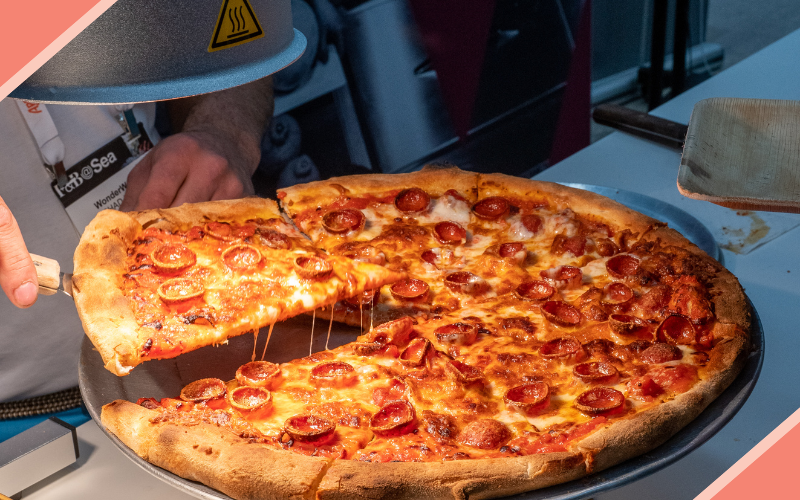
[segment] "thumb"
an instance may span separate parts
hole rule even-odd
[[[38,294],[38,280],[35,268],[27,249],[14,216],[1,197],[0,199],[0,286],[15,306],[23,308],[28,307],[35,302]]]

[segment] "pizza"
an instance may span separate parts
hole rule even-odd
[[[403,276],[384,267],[322,253],[280,215],[276,202],[266,199],[248,198],[242,200],[187,204],[177,208],[127,213],[109,210],[99,213],[86,229],[76,250],[73,282],[74,298],[84,329],[101,355],[107,369],[123,376],[144,360],[170,358],[201,347],[225,342],[228,338],[258,329],[396,280]]]
[[[322,254],[389,270],[398,278],[353,294],[318,313],[361,328],[361,335],[345,345],[282,364],[252,360],[225,379],[200,379],[185,386],[180,394],[158,400],[142,395],[136,403],[118,400],[103,407],[101,422],[141,457],[182,477],[199,481],[238,499],[293,498],[456,498],[491,498],[519,493],[579,478],[654,449],[690,422],[734,380],[748,356],[751,312],[741,286],[730,272],[668,226],[598,195],[554,184],[495,174],[474,174],[446,166],[409,174],[341,177],[288,188],[277,195],[289,219]]]

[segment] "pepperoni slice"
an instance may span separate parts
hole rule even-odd
[[[569,337],[565,337],[549,341],[541,346],[538,351],[540,356],[550,359],[560,358],[570,356],[577,354],[582,347],[580,343],[576,339]]]
[[[157,400],[153,398],[140,398],[137,400],[137,404],[145,408],[153,410],[159,409],[162,407]]]
[[[393,378],[389,383],[389,385],[384,387],[378,387],[372,391],[371,399],[372,403],[380,407],[384,406],[388,402],[396,400],[403,399],[407,389],[406,384],[397,378]]]
[[[372,331],[368,333],[368,341],[375,342],[382,344],[391,344],[401,346],[406,344],[413,331],[414,320],[407,316],[384,323],[375,327]]]
[[[435,265],[437,259],[437,255],[431,250],[425,250],[421,255],[422,260],[431,264]]]
[[[366,290],[362,293],[344,300],[349,305],[363,309],[369,309],[378,302],[380,294],[380,288],[370,290]]]
[[[255,268],[260,262],[262,258],[261,252],[255,247],[251,245],[241,244],[232,246],[227,249],[222,253],[221,258],[225,265],[231,269],[241,271]]]
[[[174,278],[165,281],[158,287],[157,292],[162,301],[169,303],[174,303],[183,301],[202,296],[204,292],[204,288],[203,284],[195,280],[187,278]]]
[[[284,426],[284,431],[293,439],[301,442],[312,443],[316,445],[321,445],[332,441],[334,437],[336,424],[333,422],[324,418],[313,415],[295,415],[286,420]]]
[[[521,283],[515,291],[516,295],[523,300],[536,301],[542,301],[550,298],[555,292],[555,288],[547,282],[538,280]]]
[[[649,332],[649,325],[646,321],[634,316],[623,314],[612,314],[609,318],[609,326],[614,333],[624,336],[634,336],[641,337],[646,336]]]
[[[363,343],[352,343],[351,345],[354,353],[360,356],[371,356],[381,354],[386,354],[396,358],[399,356],[399,352],[396,346],[375,342],[365,342]]]
[[[474,324],[459,322],[439,327],[434,330],[434,334],[439,342],[458,345],[471,345],[477,339],[478,331],[478,327]]]
[[[615,343],[609,340],[605,339],[595,339],[590,341],[583,346],[585,351],[592,357],[599,357],[603,356],[608,355],[613,348],[617,346]]]
[[[489,284],[482,278],[472,273],[465,271],[458,271],[448,274],[445,278],[445,285],[454,292],[469,295],[477,295],[489,290]]]
[[[314,256],[301,256],[294,260],[294,266],[297,273],[303,278],[310,279],[322,280],[330,277],[333,271],[333,267],[332,264],[322,257]]]
[[[625,254],[617,255],[609,259],[606,263],[606,267],[609,274],[613,277],[619,279],[633,275],[638,271],[640,265],[640,261],[638,258]]]
[[[504,197],[489,197],[479,201],[472,207],[472,211],[480,218],[491,220],[499,218],[508,212],[510,208],[510,203]]]
[[[683,356],[681,349],[673,345],[662,343],[654,343],[639,354],[639,358],[643,363],[650,364],[657,364],[680,360]]]
[[[322,224],[325,229],[332,233],[343,233],[360,230],[363,226],[365,222],[365,218],[362,212],[354,209],[346,208],[329,212],[324,215],[322,219]]]
[[[241,411],[245,411],[264,410],[270,407],[272,403],[272,394],[267,390],[261,387],[239,386],[228,393],[228,400],[231,406]]]
[[[235,235],[232,227],[229,223],[213,221],[206,223],[204,227],[205,233],[217,239],[225,241],[231,241],[237,239]]]
[[[679,285],[670,298],[668,306],[669,310],[673,312],[688,317],[694,324],[701,324],[713,319],[714,316],[709,302],[705,296],[705,289],[693,276],[689,282],[684,276],[678,281]]]
[[[533,416],[545,409],[549,406],[550,398],[550,393],[549,386],[545,383],[540,381],[514,387],[508,390],[504,396],[504,402],[509,406],[515,409],[526,416]]]
[[[445,365],[445,371],[451,376],[463,384],[471,384],[483,380],[484,376],[482,371],[478,368],[464,363],[457,360],[449,360]]]
[[[549,269],[540,271],[540,276],[547,281],[557,289],[573,289],[581,286],[583,277],[581,269],[573,266],[564,265]]]
[[[596,383],[608,383],[619,374],[618,370],[610,363],[602,361],[577,364],[573,369],[573,374],[585,382]]]
[[[506,199],[501,196],[491,196],[491,197],[483,199],[472,206],[472,212],[482,219],[487,219],[489,220],[498,219],[507,213],[511,207],[511,204]]]
[[[194,252],[185,246],[180,244],[166,244],[153,251],[151,255],[152,262],[158,270],[166,272],[176,272],[195,265],[196,261],[196,256]]]
[[[670,315],[664,320],[658,328],[656,333],[659,341],[672,344],[685,345],[689,345],[696,342],[697,336],[694,326],[686,317],[678,315]]]
[[[193,382],[187,385],[181,390],[180,397],[183,400],[197,403],[221,397],[226,394],[226,385],[222,380],[215,378],[205,378]]]
[[[510,242],[501,244],[498,248],[498,253],[501,257],[505,258],[514,257],[521,252],[525,250],[524,244],[519,242]]]
[[[472,422],[465,427],[458,436],[457,441],[461,444],[472,447],[485,450],[498,449],[511,438],[511,433],[507,427],[502,423],[493,419],[481,419]]]
[[[584,235],[580,234],[571,237],[567,237],[562,234],[558,234],[554,239],[550,249],[550,252],[555,255],[563,255],[564,253],[569,252],[576,257],[583,256],[586,250],[587,239]]]
[[[243,386],[264,387],[268,389],[273,388],[279,383],[281,376],[281,369],[277,364],[266,361],[253,361],[241,366],[237,371],[235,376],[238,383]]]
[[[600,256],[607,257],[612,256],[619,252],[619,248],[611,239],[603,238],[595,242],[597,252]]]
[[[450,189],[446,191],[445,190],[444,196],[449,196],[459,201],[465,202],[467,201],[459,192],[454,189]]]
[[[548,321],[557,325],[567,327],[579,325],[582,317],[580,311],[571,305],[561,301],[546,301],[541,307],[542,314]]]
[[[426,210],[430,203],[430,196],[422,189],[414,187],[415,188],[406,189],[400,192],[395,199],[394,203],[396,208],[400,211],[406,213],[411,213],[420,212]]]
[[[437,223],[434,229],[434,233],[438,242],[449,245],[459,245],[465,243],[467,234],[465,229],[457,223],[450,221]]]
[[[423,281],[415,278],[405,278],[396,282],[390,287],[390,291],[395,298],[400,301],[421,302],[425,301],[427,298],[430,286]]]
[[[389,437],[401,435],[411,431],[415,425],[416,414],[412,405],[408,401],[400,399],[388,402],[373,416],[370,422],[370,429],[376,434]]]
[[[603,300],[604,304],[615,305],[624,303],[630,300],[634,297],[633,291],[626,284],[619,282],[614,282],[609,284],[605,287]]]
[[[419,337],[411,341],[406,349],[400,354],[399,361],[407,367],[413,367],[421,365],[423,363],[431,345],[427,339]]]
[[[311,369],[310,380],[319,384],[340,387],[350,385],[357,380],[357,375],[353,366],[347,363],[339,361],[333,361],[318,364]]]
[[[261,244],[273,249],[282,250],[287,250],[291,249],[292,245],[291,241],[288,236],[278,231],[271,229],[258,228],[256,231],[260,240]]]
[[[543,222],[541,217],[537,215],[532,214],[528,214],[521,217],[521,221],[524,227],[530,232],[535,234],[541,229]]]
[[[581,394],[575,401],[575,406],[582,412],[593,414],[602,413],[619,408],[624,404],[625,398],[621,392],[615,389],[606,387],[596,387]]]
[[[448,415],[438,414],[428,410],[423,410],[422,415],[423,424],[421,427],[440,444],[453,445],[453,441],[458,431],[456,423],[452,417]]]

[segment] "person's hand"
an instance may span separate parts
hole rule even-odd
[[[207,94],[169,101],[167,107],[173,130],[182,131],[163,140],[144,157],[130,172],[124,200],[120,207],[122,211],[174,207],[184,203],[237,198],[254,194],[251,178],[259,163],[261,152],[261,141],[267,121],[272,114],[273,102],[271,79],[267,77],[244,85]]]
[[[145,156],[130,172],[126,191],[120,210],[125,211],[172,207],[185,203],[237,198],[254,194],[251,176],[259,161],[247,158],[225,137],[213,132],[191,131],[177,134],[164,139]]]
[[[38,280],[36,271],[21,234],[16,220],[5,202],[0,197],[0,286],[14,305],[21,308],[29,307],[36,301],[38,294]]]

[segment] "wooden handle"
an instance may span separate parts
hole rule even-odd
[[[688,127],[682,124],[630,109],[622,106],[610,104],[604,104],[596,107],[593,113],[593,117],[596,122],[641,137],[652,140],[671,147],[682,148],[685,140]]]
[[[37,271],[39,286],[39,294],[51,295],[56,293],[60,285],[60,264],[55,260],[34,254],[30,254]]]

